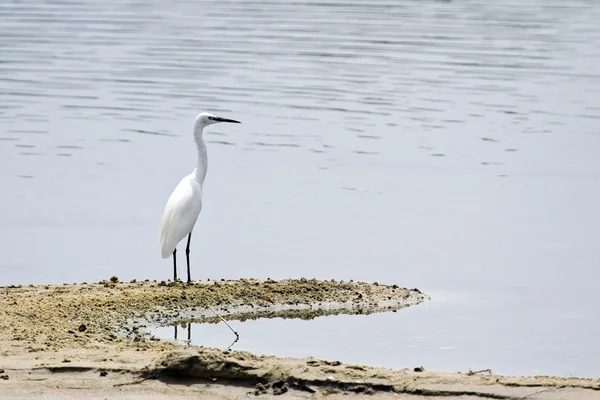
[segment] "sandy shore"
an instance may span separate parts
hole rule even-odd
[[[421,398],[568,399],[600,399],[600,380],[550,377],[508,377],[482,373],[442,373],[409,369],[393,370],[309,358],[299,359],[255,355],[247,352],[188,346],[155,340],[148,332],[149,328],[186,319],[218,322],[207,307],[212,306],[232,320],[274,316],[310,318],[320,315],[343,313],[366,313],[397,310],[426,301],[429,297],[415,289],[407,289],[392,285],[308,280],[258,281],[251,278],[237,281],[197,282],[191,285],[163,282],[132,282],[104,281],[99,283],[51,286],[0,287],[0,399],[54,398],[59,399],[81,398],[158,399],[189,398],[224,399],[253,397],[312,398],[342,398],[355,397],[417,399]]]

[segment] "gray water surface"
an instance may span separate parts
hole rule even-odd
[[[178,180],[196,166],[191,127],[195,115],[204,110],[242,121],[241,125],[208,127],[209,166],[203,210],[192,243],[193,279],[300,277],[372,281],[419,288],[432,296],[431,302],[394,313],[324,318],[313,321],[264,320],[242,323],[239,347],[283,356],[306,355],[386,366],[450,370],[484,367],[498,373],[600,376],[599,314],[600,216],[600,4],[593,1],[354,1],[175,1],[53,1],[41,2],[8,0],[0,3],[0,255],[0,285],[97,281],[117,274],[122,280],[171,278],[171,260],[161,260],[157,233],[164,204]],[[198,327],[204,342],[223,346],[224,325]]]

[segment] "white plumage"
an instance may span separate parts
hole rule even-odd
[[[202,208],[202,190],[207,171],[207,150],[203,138],[203,131],[206,126],[220,122],[240,123],[238,121],[217,117],[208,113],[201,113],[196,118],[194,125],[193,132],[198,154],[197,165],[193,172],[181,180],[167,201],[161,222],[160,237],[162,257],[167,258],[173,254],[174,266],[174,280],[177,280],[176,247],[181,240],[188,236],[186,251],[188,282],[191,282],[189,255],[189,248],[192,232]]]
[[[189,175],[183,178],[172,193],[167,202],[161,222],[161,235],[162,257],[166,258],[170,257],[176,248],[177,244],[189,234],[193,229],[202,208],[202,183],[197,180],[195,171]]]

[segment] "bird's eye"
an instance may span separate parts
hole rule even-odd
[[[209,116],[208,118],[209,120],[213,120],[216,119],[212,116]]]

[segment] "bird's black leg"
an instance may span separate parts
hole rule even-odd
[[[175,249],[173,252],[174,270],[174,282],[178,281],[177,280],[177,273],[176,258],[176,254],[177,250]]]
[[[190,267],[189,252],[190,254],[190,245],[191,237],[192,233],[190,232],[188,236],[188,238],[186,250],[187,270],[188,279],[187,282],[189,283],[191,282]]]

